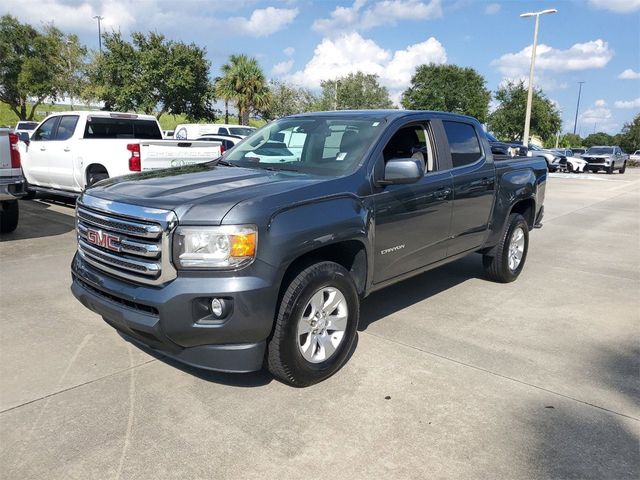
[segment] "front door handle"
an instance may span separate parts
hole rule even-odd
[[[43,146],[41,146],[40,149],[40,151],[46,151],[46,148]]]
[[[67,152],[71,151],[70,147],[66,147],[62,150],[65,152]]]
[[[493,179],[488,177],[484,177],[481,182],[481,185],[486,186],[492,185],[494,181]]]
[[[452,192],[453,191],[449,188],[444,187],[437,190],[436,189],[435,195],[434,195],[436,199],[444,199],[448,197]]]

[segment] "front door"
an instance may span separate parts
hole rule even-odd
[[[375,254],[374,283],[379,283],[443,259],[446,255],[452,208],[452,178],[450,172],[438,158],[429,122],[422,122],[402,126],[389,140],[379,161],[385,162],[393,158],[415,158],[423,160],[425,165],[425,176],[416,183],[404,185],[389,185],[374,195],[375,215]],[[383,171],[384,167],[376,170]]]
[[[47,187],[50,185],[49,166],[51,151],[51,146],[59,119],[57,116],[48,119],[37,128],[31,137],[23,163],[23,171],[28,182],[35,185],[39,185]]]

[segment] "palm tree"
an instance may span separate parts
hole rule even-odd
[[[237,106],[240,124],[248,125],[251,110],[266,109],[271,101],[271,94],[267,84],[266,78],[256,59],[243,54],[240,55],[231,55],[228,62],[221,67],[223,75],[216,83],[216,92],[219,97],[225,99],[225,107],[231,99]]]

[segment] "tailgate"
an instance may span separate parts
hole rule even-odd
[[[0,169],[7,169],[11,168],[11,155],[9,139],[8,135],[10,130],[4,129],[0,129]]]
[[[167,168],[205,162],[213,160],[221,156],[221,143],[209,141],[192,141],[159,140],[155,141],[141,141],[140,145],[141,167],[143,171]]]

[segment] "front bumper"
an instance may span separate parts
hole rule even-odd
[[[0,201],[13,200],[23,196],[27,193],[25,183],[24,177],[20,176],[11,176],[9,177],[0,177]]]
[[[247,269],[247,276],[181,276],[161,287],[133,284],[113,277],[92,267],[76,254],[72,263],[72,293],[86,307],[102,316],[105,321],[124,335],[157,351],[162,354],[189,365],[210,370],[233,372],[246,372],[258,370],[262,367],[267,337],[271,334],[278,294],[277,272],[265,264],[257,262]],[[219,297],[231,300],[232,309],[224,320],[214,320],[203,314],[202,306],[211,297]]]

